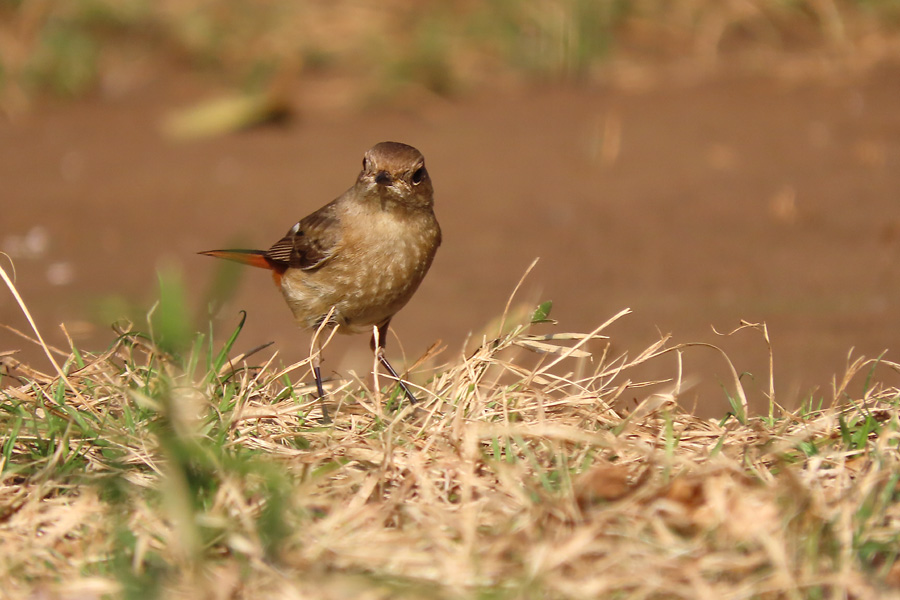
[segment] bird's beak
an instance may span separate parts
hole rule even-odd
[[[392,185],[392,178],[390,174],[386,171],[381,170],[377,173],[375,177],[375,183],[384,186],[388,186]]]

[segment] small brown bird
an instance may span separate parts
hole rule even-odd
[[[270,270],[297,322],[306,329],[337,327],[340,333],[359,333],[372,330],[371,346],[378,360],[399,383],[408,399],[415,403],[415,397],[385,357],[384,350],[389,324],[392,318],[411,298],[429,269],[441,240],[441,231],[433,211],[433,187],[421,153],[416,148],[397,142],[381,142],[365,153],[361,171],[354,185],[336,199],[298,222],[268,250],[213,250],[199,253]],[[312,364],[319,397],[324,398],[320,367],[318,341],[314,338]],[[323,416],[329,420],[323,404]]]

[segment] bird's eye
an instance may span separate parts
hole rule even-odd
[[[362,161],[362,167],[364,171],[367,169],[367,163],[368,165],[367,157],[364,157]]]
[[[424,180],[426,173],[425,167],[421,167],[414,171],[412,175],[411,180],[414,185],[418,185]]]

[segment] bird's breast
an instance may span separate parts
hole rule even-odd
[[[408,302],[429,269],[440,241],[440,229],[431,212],[400,213],[381,211],[372,214],[348,215],[342,223],[342,233],[339,247],[331,259],[315,271],[288,270],[282,281],[282,291],[297,320],[307,327],[316,327],[334,306],[333,322],[349,333],[366,330],[387,320]]]

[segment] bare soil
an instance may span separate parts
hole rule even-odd
[[[444,245],[416,298],[396,317],[389,351],[414,359],[439,338],[449,347],[441,358],[450,360],[502,310],[519,277],[535,257],[542,258],[521,292],[521,301],[554,300],[555,331],[588,331],[626,306],[635,312],[609,329],[613,352],[638,352],[667,332],[678,342],[711,342],[725,348],[758,404],[767,385],[768,352],[761,336],[748,330],[724,339],[711,330],[730,331],[742,320],[767,323],[773,347],[778,401],[792,407],[812,391],[828,399],[832,376],[843,373],[849,353],[898,360],[900,316],[900,68],[884,67],[863,77],[803,84],[741,76],[635,92],[598,88],[551,87],[471,95],[465,99],[409,101],[405,109],[306,108],[291,122],[201,141],[174,143],[159,134],[165,112],[203,98],[210,90],[173,74],[124,96],[45,105],[16,123],[0,123],[0,248],[14,257],[18,288],[49,341],[65,346],[58,324],[65,322],[79,346],[100,350],[110,342],[111,298],[122,297],[147,306],[155,297],[156,269],[167,264],[179,267],[195,304],[209,286],[218,265],[196,251],[233,245],[267,247],[301,217],[338,195],[353,182],[364,150],[381,140],[404,141],[424,151],[435,185],[438,216],[444,231]],[[238,351],[273,339],[285,363],[305,357],[309,337],[297,331],[266,273],[248,269],[239,296],[222,311],[217,327],[224,336],[243,308],[250,314]],[[718,383],[729,379],[725,362],[713,351],[698,347],[685,353],[684,373],[701,382],[682,399],[707,415],[722,415],[727,405]],[[325,368],[340,373],[370,366],[367,340],[357,336],[330,350]],[[45,360],[34,346],[0,329],[0,350],[21,349],[20,357],[45,370]],[[0,294],[0,322],[24,330],[26,323],[10,294]],[[673,376],[676,366],[674,355],[653,376]]]

